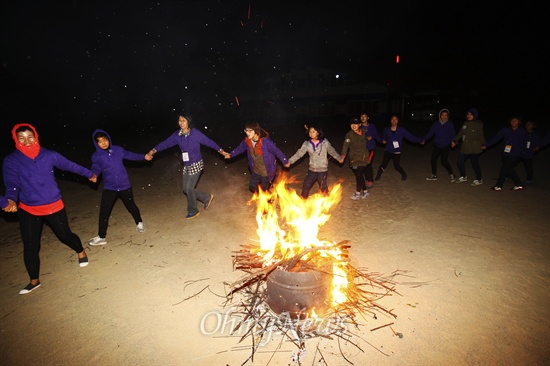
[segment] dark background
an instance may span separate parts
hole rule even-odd
[[[470,102],[480,110],[480,118],[490,129],[506,125],[508,116],[515,112],[538,121],[540,130],[547,131],[545,107],[548,101],[548,35],[544,7],[521,5],[480,5],[476,3],[337,1],[4,1],[0,3],[1,81],[0,116],[2,156],[13,150],[10,130],[16,122],[27,121],[37,126],[42,145],[59,150],[87,154],[92,151],[91,134],[97,126],[109,130],[117,144],[131,142],[142,151],[148,151],[150,143],[139,145],[139,140],[162,139],[177,128],[175,112],[183,108],[191,111],[198,125],[222,146],[238,143],[230,131],[240,132],[245,121],[239,119],[235,96],[245,91],[258,90],[266,78],[280,72],[309,67],[328,67],[357,81],[391,83],[408,92],[443,89],[475,96]],[[462,121],[462,115],[453,115],[455,123]],[[395,55],[400,55],[400,64],[395,63]]]

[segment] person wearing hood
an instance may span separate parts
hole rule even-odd
[[[271,187],[272,183],[276,177],[277,167],[276,163],[277,159],[285,166],[289,163],[284,154],[269,137],[269,134],[262,128],[258,122],[250,122],[245,124],[244,131],[246,135],[245,139],[232,151],[225,155],[226,160],[246,152],[248,159],[248,167],[251,173],[249,184],[249,190],[254,193],[258,193],[260,186],[263,191],[268,191]]]
[[[485,142],[484,129],[483,122],[478,119],[478,112],[476,108],[470,108],[466,113],[466,120],[458,133],[451,143],[451,147],[454,148],[460,141],[462,144],[459,156],[457,160],[457,165],[461,176],[456,181],[456,183],[462,183],[468,180],[465,167],[465,161],[470,158],[472,166],[475,173],[475,179],[471,185],[476,186],[483,184],[481,169],[479,163],[479,158],[482,152],[482,146]]]
[[[432,124],[430,130],[422,139],[426,142],[434,136],[434,143],[431,156],[431,169],[432,175],[425,180],[433,181],[437,180],[437,161],[440,157],[441,164],[446,170],[448,172],[451,182],[455,182],[455,176],[452,168],[448,161],[450,151],[451,143],[456,133],[453,123],[449,118],[450,113],[448,109],[442,109],[439,113],[439,119]]]
[[[355,177],[356,183],[356,190],[350,198],[353,200],[366,199],[369,195],[367,186],[367,182],[369,178],[367,172],[367,168],[371,163],[369,151],[367,148],[369,137],[366,130],[362,129],[360,120],[356,118],[351,118],[349,122],[350,128],[344,137],[344,140],[341,152],[341,157],[340,162],[343,163],[348,156],[349,165]]]
[[[197,201],[203,203],[204,210],[209,208],[214,198],[214,195],[196,189],[200,177],[204,168],[204,163],[202,158],[201,149],[202,145],[209,147],[221,154],[225,156],[226,152],[215,142],[193,126],[193,120],[191,115],[185,111],[178,113],[178,120],[179,130],[175,131],[166,139],[157,145],[146,154],[152,158],[154,154],[177,145],[181,149],[183,164],[183,192],[187,197],[187,214],[186,219],[192,219],[198,216],[200,212],[197,207]]]
[[[69,160],[57,152],[45,148],[40,145],[36,128],[28,123],[19,123],[12,128],[12,137],[15,143],[16,149],[4,159],[3,174],[6,191],[5,198],[18,203],[17,209],[20,227],[20,231],[24,248],[23,253],[25,266],[30,278],[30,283],[18,293],[22,295],[27,294],[41,286],[39,275],[40,271],[40,239],[44,223],[47,223],[58,239],[77,253],[79,266],[84,267],[88,265],[88,258],[78,235],[71,231],[67,214],[55,176],[55,169],[67,171],[86,177],[93,182],[97,182],[97,177],[92,171]]]
[[[98,235],[89,241],[89,245],[103,245],[107,244],[106,237],[109,219],[112,210],[117,199],[120,198],[127,210],[132,216],[136,225],[136,230],[141,233],[145,231],[145,229],[139,208],[136,204],[128,174],[123,162],[125,160],[139,161],[146,160],[153,158],[145,154],[140,154],[128,151],[122,147],[117,145],[113,145],[110,135],[105,131],[101,129],[96,129],[92,136],[93,143],[95,147],[95,151],[92,156],[92,165],[91,169],[96,176],[102,175],[103,179],[103,191],[101,196],[98,227]]]

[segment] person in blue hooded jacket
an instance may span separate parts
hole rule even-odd
[[[492,187],[493,190],[497,191],[501,191],[506,177],[510,177],[514,181],[515,185],[512,189],[515,190],[522,190],[523,188],[522,182],[515,170],[515,166],[519,163],[527,145],[527,133],[525,129],[520,127],[522,123],[521,116],[515,115],[510,118],[509,122],[510,126],[504,127],[498,131],[496,135],[483,144],[481,148],[485,150],[501,141],[503,142],[502,157],[502,163],[496,185]]]
[[[214,198],[214,195],[196,189],[200,177],[204,169],[204,164],[201,152],[202,145],[212,148],[223,156],[227,154],[218,144],[204,134],[198,129],[193,126],[193,120],[191,115],[185,111],[178,113],[178,121],[179,129],[171,134],[168,138],[161,142],[147,153],[152,158],[154,154],[177,145],[181,149],[183,165],[183,192],[187,198],[187,214],[186,219],[192,219],[198,216],[200,212],[197,207],[197,201],[203,203],[204,210],[209,208]]]
[[[288,160],[284,154],[269,137],[269,134],[262,128],[258,122],[250,122],[245,124],[244,130],[246,137],[234,150],[225,155],[226,160],[246,152],[248,159],[248,167],[251,173],[249,184],[249,190],[254,193],[259,193],[259,186],[264,191],[268,191],[271,187],[272,183],[276,176],[277,168],[276,162],[277,158],[284,166],[288,165]]]
[[[106,237],[110,215],[115,204],[118,198],[120,198],[128,212],[132,215],[138,232],[144,232],[145,229],[139,208],[136,204],[128,174],[123,162],[125,160],[139,161],[146,160],[151,160],[151,157],[145,154],[140,154],[128,151],[122,147],[117,145],[113,145],[110,135],[105,131],[101,129],[96,129],[92,136],[93,143],[95,147],[95,151],[92,156],[92,165],[91,169],[98,177],[101,175],[103,179],[103,190],[100,203],[99,219],[98,224],[98,235],[89,241],[89,245],[103,245],[107,244]]]
[[[36,128],[28,123],[19,123],[12,128],[12,137],[15,142],[16,150],[10,154],[4,159],[3,170],[3,176],[6,189],[5,197],[10,203],[10,212],[17,211],[23,245],[23,254],[25,266],[30,279],[29,284],[18,293],[22,295],[28,294],[41,286],[39,277],[40,271],[40,259],[41,235],[44,223],[48,225],[59,240],[77,253],[79,266],[84,267],[88,265],[88,258],[79,236],[71,231],[65,206],[55,176],[56,169],[68,171],[85,177],[96,183],[97,177],[92,171],[69,160],[62,155],[52,150],[45,148],[40,145]],[[13,207],[10,201],[18,202],[18,208]]]
[[[407,180],[407,175],[405,171],[401,166],[400,163],[403,144],[403,140],[406,139],[414,143],[424,144],[424,141],[420,138],[413,135],[404,128],[398,125],[399,121],[399,117],[395,114],[392,116],[390,121],[391,125],[385,128],[382,135],[383,144],[385,144],[385,148],[383,160],[378,170],[375,180],[379,182],[382,174],[388,166],[389,162],[393,160],[394,169],[398,171],[401,175],[401,180]]]
[[[422,139],[427,141],[434,136],[434,143],[431,156],[431,169],[432,175],[425,180],[433,181],[437,180],[437,161],[440,157],[441,164],[448,172],[451,182],[455,182],[455,176],[452,168],[448,161],[452,141],[455,136],[455,129],[453,123],[449,118],[450,113],[448,109],[442,109],[439,113],[439,119],[433,123],[429,131]]]

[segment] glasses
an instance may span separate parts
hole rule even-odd
[[[254,130],[252,129],[244,129],[245,134],[246,133],[250,132],[254,132]]]

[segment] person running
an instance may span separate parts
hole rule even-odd
[[[140,154],[128,151],[120,146],[112,144],[110,135],[105,131],[101,129],[96,129],[92,136],[95,151],[92,156],[92,165],[91,169],[98,178],[101,174],[103,178],[103,190],[100,203],[99,219],[98,224],[98,235],[89,241],[89,245],[103,245],[107,244],[106,236],[110,215],[117,199],[120,198],[126,209],[132,216],[136,225],[136,230],[141,233],[145,231],[145,229],[139,208],[136,204],[128,174],[123,161],[128,160],[139,161],[152,159],[147,154]]]
[[[284,166],[288,168],[307,153],[309,156],[309,167],[305,178],[303,182],[302,190],[301,194],[304,199],[308,198],[310,190],[317,181],[320,193],[324,194],[328,194],[328,186],[327,182],[328,172],[328,154],[340,163],[344,161],[341,156],[337,152],[331,144],[328,139],[324,138],[322,129],[318,126],[311,124],[308,128],[309,139],[304,141],[302,145],[293,156],[288,159],[288,163]]]
[[[33,125],[26,123],[19,123],[12,128],[12,137],[15,142],[16,150],[4,158],[3,175],[6,191],[5,198],[14,202],[20,201],[17,208],[21,235],[23,243],[23,254],[25,266],[30,279],[29,284],[18,293],[22,295],[28,294],[41,286],[40,277],[40,261],[41,235],[44,223],[48,225],[59,240],[73,250],[77,255],[79,266],[84,267],[88,265],[88,258],[79,236],[71,231],[65,207],[55,176],[55,168],[83,176],[95,183],[98,179],[92,171],[73,162],[56,152],[43,147],[39,144],[38,133]],[[12,207],[12,213],[16,210]]]
[[[385,144],[385,149],[382,163],[377,172],[375,179],[378,182],[391,160],[393,163],[394,169],[400,173],[403,181],[407,179],[407,175],[405,171],[401,166],[400,162],[402,155],[403,140],[406,139],[414,143],[424,144],[424,141],[420,138],[413,135],[404,128],[398,125],[399,121],[399,115],[393,114],[390,121],[391,125],[385,128],[382,136],[383,144]]]
[[[453,122],[449,118],[450,113],[448,109],[442,109],[439,113],[439,119],[432,124],[430,130],[422,139],[426,142],[434,136],[435,136],[431,157],[431,169],[432,175],[425,180],[432,181],[437,180],[437,160],[440,159],[442,165],[448,173],[451,182],[455,182],[455,176],[452,168],[448,161],[448,155],[449,157],[451,143],[456,134]]]
[[[249,190],[254,193],[258,193],[260,188],[264,191],[269,191],[276,176],[277,170],[277,159],[285,166],[289,163],[285,155],[276,145],[274,141],[270,139],[269,133],[262,128],[258,122],[250,122],[245,124],[244,131],[246,136],[236,148],[229,153],[225,154],[225,159],[230,159],[245,152],[247,153],[248,163],[248,167],[251,174],[249,184]]]
[[[466,174],[465,163],[466,160],[470,159],[473,170],[474,170],[476,179],[472,182],[471,186],[477,186],[483,184],[481,169],[479,163],[479,158],[482,152],[481,146],[485,143],[484,129],[483,122],[478,119],[478,110],[475,108],[470,108],[466,113],[466,120],[463,124],[461,129],[451,143],[451,147],[454,148],[460,141],[462,144],[460,153],[457,159],[457,165],[459,169],[460,175],[456,182],[457,183],[467,182],[468,179]]]
[[[341,154],[341,163],[348,157],[350,167],[355,176],[356,182],[356,191],[351,197],[352,200],[366,199],[369,195],[366,184],[367,180],[366,171],[370,161],[369,151],[367,149],[367,134],[361,127],[361,122],[356,118],[351,118],[349,122],[350,126],[350,129],[345,136]]]
[[[191,115],[184,111],[178,114],[178,121],[179,129],[171,134],[169,137],[157,145],[147,153],[146,159],[152,158],[156,153],[172,147],[178,145],[181,150],[183,163],[183,192],[187,198],[187,214],[186,219],[192,219],[201,214],[197,207],[197,201],[203,203],[204,209],[208,209],[214,199],[214,195],[196,189],[200,177],[204,169],[204,163],[202,158],[201,149],[202,145],[209,147],[223,155],[227,153],[215,142],[193,126],[193,120]]]
[[[509,122],[510,126],[501,128],[497,134],[481,146],[482,150],[485,150],[501,141],[503,142],[502,159],[502,163],[496,185],[491,188],[496,191],[501,191],[506,178],[509,177],[514,181],[515,185],[512,189],[515,190],[521,190],[524,188],[521,180],[515,170],[515,167],[519,162],[527,144],[527,134],[526,130],[520,127],[522,122],[521,117],[517,115],[511,116]]]

